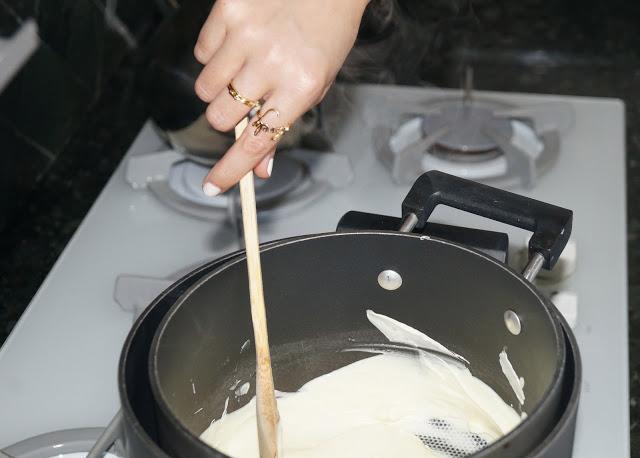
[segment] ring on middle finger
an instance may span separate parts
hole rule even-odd
[[[260,101],[250,99],[242,95],[236,90],[231,82],[229,82],[227,88],[229,93],[233,99],[242,103],[246,106],[252,109],[261,107],[261,103]]]

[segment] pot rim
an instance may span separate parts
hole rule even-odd
[[[365,235],[407,237],[422,241],[427,240],[447,245],[467,252],[472,255],[479,256],[492,263],[523,284],[538,300],[542,305],[554,332],[557,350],[556,359],[556,366],[551,382],[543,394],[542,399],[515,428],[485,448],[468,457],[473,458],[481,458],[508,448],[510,443],[518,438],[525,426],[536,418],[562,388],[565,374],[566,350],[561,322],[558,320],[554,305],[538,291],[536,287],[515,270],[486,254],[467,246],[436,237],[393,231],[367,230],[363,231],[333,232],[314,234],[274,241],[260,247],[261,254],[285,246],[330,237],[345,237]],[[205,274],[189,287],[179,296],[162,319],[156,331],[151,344],[148,363],[149,381],[153,396],[163,415],[177,431],[203,452],[213,452],[224,458],[231,458],[203,442],[199,437],[193,434],[173,412],[166,397],[158,383],[157,356],[161,338],[167,325],[183,304],[200,286],[222,272],[238,264],[246,261],[246,252],[241,250],[227,258],[210,272]],[[546,435],[553,430],[554,423]]]

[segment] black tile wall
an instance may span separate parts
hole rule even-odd
[[[100,87],[105,34],[105,22],[102,13],[95,4],[87,0],[69,1],[50,0],[40,3],[37,20],[42,38],[61,58],[65,63],[68,70],[74,74],[91,92],[91,99],[95,98],[97,90]]]
[[[61,151],[71,135],[77,127],[84,113],[89,108],[91,97],[88,89],[69,71],[56,53],[46,44],[42,43],[31,58],[14,79],[0,95],[0,120],[5,124],[13,127],[20,136],[28,138],[35,144],[54,155]]]
[[[40,37],[62,60],[67,68],[89,89],[93,100],[97,97],[99,89],[103,85],[103,80],[111,74],[116,65],[127,51],[127,46],[123,37],[110,26],[105,19],[104,6],[100,0],[18,0],[10,6],[21,19],[34,18],[38,24]],[[144,4],[152,1],[133,2]],[[0,4],[5,0],[0,0]]]
[[[117,0],[116,12],[117,16],[127,28],[132,37],[139,41],[147,33],[156,26],[160,17],[166,14],[171,14],[173,11],[171,7],[165,9],[161,6],[166,0],[130,1]],[[109,0],[101,0],[105,5],[109,4]]]
[[[87,113],[96,102],[105,83],[114,73],[123,59],[157,24],[156,0],[117,1],[113,0],[0,0],[0,38],[12,35],[26,19],[32,18],[37,22],[41,45],[27,63],[0,95],[0,168],[0,190],[0,230],[12,211],[17,209],[20,197],[36,186],[37,180],[64,149],[72,135],[77,131]],[[128,21],[109,21],[105,11],[107,1],[116,9],[116,14],[126,16]]]
[[[1,0],[0,1],[0,37],[7,37],[11,35],[18,29],[20,21],[18,16],[14,11],[7,8],[2,8],[2,4]]]
[[[41,175],[46,172],[52,162],[53,157],[40,150],[36,145],[30,144],[28,139],[21,137],[12,127],[0,122],[0,136],[2,148],[0,152],[0,210],[0,228],[10,224],[12,217],[21,207],[28,193]]]

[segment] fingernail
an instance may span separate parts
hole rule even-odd
[[[203,190],[204,194],[210,197],[211,197],[215,196],[219,194],[221,190],[216,186],[210,182],[206,182],[203,186]]]
[[[270,177],[272,174],[274,159],[275,158],[271,157],[268,162],[267,168],[267,172]]]

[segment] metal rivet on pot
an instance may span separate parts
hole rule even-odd
[[[391,270],[383,270],[378,276],[378,282],[381,287],[385,289],[390,291],[398,289],[402,284],[402,278],[398,272]]]
[[[520,319],[518,315],[512,310],[507,310],[504,314],[504,318],[505,324],[508,330],[514,335],[519,335],[521,331],[522,327]]]

